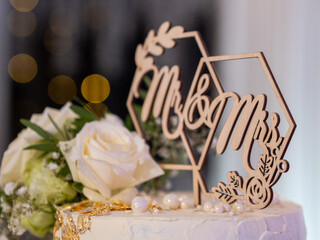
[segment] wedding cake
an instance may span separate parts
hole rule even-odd
[[[261,210],[249,210],[241,203],[236,203],[235,206],[225,205],[208,201],[200,207],[195,208],[160,210],[157,208],[150,206],[148,211],[141,213],[128,210],[127,206],[116,204],[112,207],[97,206],[86,206],[86,204],[79,204],[59,209],[54,238],[56,240],[70,239],[89,240],[109,239],[116,240],[147,240],[151,239],[160,240],[170,240],[178,239],[185,240],[189,239],[196,240],[206,240],[210,239],[221,240],[227,239],[232,240],[237,239],[242,240],[258,239],[262,240],[275,239],[306,239],[306,230],[302,210],[300,206],[294,203],[286,201],[274,201],[268,208]],[[181,207],[186,205],[181,204],[184,200],[180,202]]]

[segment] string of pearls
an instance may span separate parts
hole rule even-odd
[[[253,210],[249,207],[248,207],[245,200],[237,200],[233,205],[228,204],[224,204],[220,202],[216,202],[212,199],[206,199],[202,205],[195,208],[192,197],[184,195],[179,196],[173,193],[170,193],[163,196],[162,205],[157,202],[157,200],[153,199],[149,196],[145,194],[142,196],[138,196],[133,199],[131,203],[131,208],[134,213],[143,213],[149,211],[149,212],[158,213],[162,208],[162,206],[164,210],[189,209],[194,209],[197,211],[203,211],[209,213],[228,213],[230,215],[238,214],[251,211]],[[161,208],[153,206],[161,206]],[[279,203],[278,197],[276,198]]]

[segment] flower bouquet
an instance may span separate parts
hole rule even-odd
[[[33,114],[30,120],[20,120],[26,127],[9,146],[3,156],[0,175],[0,220],[5,222],[6,234],[11,238],[16,235],[22,235],[27,231],[38,237],[51,236],[56,220],[55,212],[59,206],[87,200],[98,202],[113,201],[130,202],[137,194],[137,186],[146,191],[170,188],[170,178],[178,174],[174,171],[163,171],[156,163],[187,163],[186,154],[182,143],[169,141],[161,134],[161,120],[152,117],[143,125],[146,135],[144,140],[135,132],[127,130],[133,129],[131,119],[126,118],[126,128],[121,119],[114,114],[106,113],[99,118],[88,105],[80,106],[68,103],[59,110],[50,108],[46,108],[42,114]],[[206,131],[190,133],[193,145],[201,152],[201,148]],[[136,105],[136,110],[141,112],[141,106]],[[173,124],[178,120],[172,117]],[[150,147],[146,144],[146,140]]]
[[[116,115],[107,112],[100,120],[90,109],[68,103],[60,110],[46,108],[42,114],[34,114],[30,120],[20,120],[26,127],[9,146],[3,156],[0,177],[0,202],[1,218],[5,220],[11,235],[22,235],[26,230],[36,237],[43,237],[54,228],[56,207],[64,204],[78,202],[85,199],[93,201],[105,201],[110,199],[123,201],[127,198],[133,198],[136,194],[135,186],[163,174],[163,170],[159,167],[150,154],[149,148],[145,141],[134,132],[130,132]]]

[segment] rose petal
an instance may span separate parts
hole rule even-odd
[[[106,200],[101,194],[93,190],[86,187],[84,187],[83,192],[83,193],[90,201],[99,202],[97,201],[103,202],[107,201]]]
[[[98,177],[94,171],[92,171],[90,167],[88,167],[84,161],[78,161],[77,163],[78,175],[80,179],[80,181],[83,185],[88,187],[92,189],[96,189],[101,193],[103,197],[108,198],[111,196],[111,191],[108,185],[107,185]]]
[[[127,188],[121,191],[115,195],[111,198],[111,201],[115,201],[116,202],[120,201],[126,204],[131,204],[132,200],[137,196],[138,192],[136,188],[132,187],[131,188]]]

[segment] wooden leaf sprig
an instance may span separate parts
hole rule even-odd
[[[171,25],[170,22],[164,22],[159,28],[156,34],[155,30],[150,30],[147,36],[143,45],[139,44],[136,49],[135,56],[135,61],[137,68],[134,79],[142,79],[146,74],[148,72],[152,70],[157,72],[157,68],[154,64],[154,58],[150,55],[157,56],[161,56],[164,52],[165,48],[171,48],[175,46],[177,38],[180,38],[184,31],[183,27],[177,26],[170,28]],[[140,93],[138,89],[140,84],[134,81],[132,87],[134,90],[134,95],[136,98],[140,98]]]
[[[227,185],[221,182],[219,182],[217,187],[213,187],[212,190],[214,196],[223,201],[228,203],[232,203],[239,199],[246,199],[253,207],[260,208],[267,202],[272,200],[272,190],[271,188],[282,173],[287,171],[289,167],[288,161],[281,159],[280,160],[278,155],[283,138],[279,136],[279,133],[277,129],[279,122],[279,117],[277,113],[272,113],[271,118],[271,125],[266,138],[259,141],[259,145],[264,149],[264,153],[259,156],[259,160],[257,164],[257,168],[253,170],[251,174],[245,179],[244,184],[242,178],[236,171],[228,172],[227,176],[228,180],[228,184]],[[243,193],[240,196],[239,193]]]
[[[174,39],[185,31],[181,26],[177,26],[170,29],[171,24],[169,22],[165,22],[159,27],[157,35],[154,30],[149,31],[148,35],[143,45],[139,44],[137,47],[135,55],[135,62],[138,67],[143,67],[143,66],[147,67],[153,64],[154,60],[152,57],[148,57],[149,53],[155,56],[159,56],[163,54],[165,48],[170,48],[174,47],[176,43]]]

